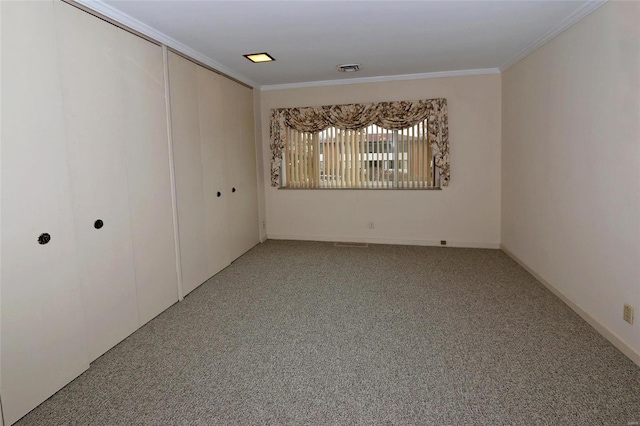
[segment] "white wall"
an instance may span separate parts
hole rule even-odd
[[[501,90],[500,75],[488,75],[346,85],[298,89],[288,89],[260,92],[263,153],[263,173],[268,237],[275,239],[298,239],[340,241],[359,241],[430,245],[445,240],[452,246],[498,247],[500,239],[500,150]],[[441,190],[279,190],[270,186],[269,124],[271,108],[401,100],[444,98],[448,99],[451,160],[451,183]],[[375,229],[367,229],[370,221],[375,221]]]
[[[627,352],[636,362],[640,362],[640,317],[632,326],[622,320],[623,303],[630,303],[640,315],[640,2],[609,2],[583,20],[502,74],[502,245],[510,252],[572,303],[595,325]]]

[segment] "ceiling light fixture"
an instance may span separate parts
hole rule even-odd
[[[356,72],[360,70],[360,64],[340,64],[342,65],[337,65],[338,70],[341,72]]]
[[[258,63],[275,61],[275,59],[267,53],[263,52],[264,53],[257,53],[242,55],[249,60],[254,63]]]

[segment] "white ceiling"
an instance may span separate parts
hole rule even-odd
[[[84,0],[85,4],[108,15],[120,15],[115,18],[137,29],[148,26],[200,55],[198,59],[219,65],[233,76],[259,86],[286,85],[333,80],[461,71],[470,73],[493,72],[508,65],[591,11],[603,2],[573,1],[264,1],[103,1],[100,8],[93,2]],[[277,59],[273,63],[253,64],[241,55],[256,52],[267,52]],[[362,70],[356,73],[339,73],[335,66],[342,63],[360,63]]]

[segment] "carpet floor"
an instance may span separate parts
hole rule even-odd
[[[354,424],[619,425],[640,423],[640,369],[517,264],[499,250],[372,245],[367,248],[337,247],[330,243],[282,241],[269,241],[256,247],[91,364],[90,369],[23,418],[18,425],[81,424],[109,425],[164,424],[214,425],[229,424]]]

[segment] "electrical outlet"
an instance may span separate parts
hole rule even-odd
[[[447,241],[445,240],[441,240],[440,243],[442,246],[446,246],[447,245]]]
[[[374,221],[370,221],[368,224],[368,228],[371,229],[375,229],[375,223]]]
[[[623,319],[630,324],[633,324],[634,308],[627,304],[624,304],[623,315]]]
[[[266,221],[263,220],[262,223],[262,228],[265,229],[266,229]]]

